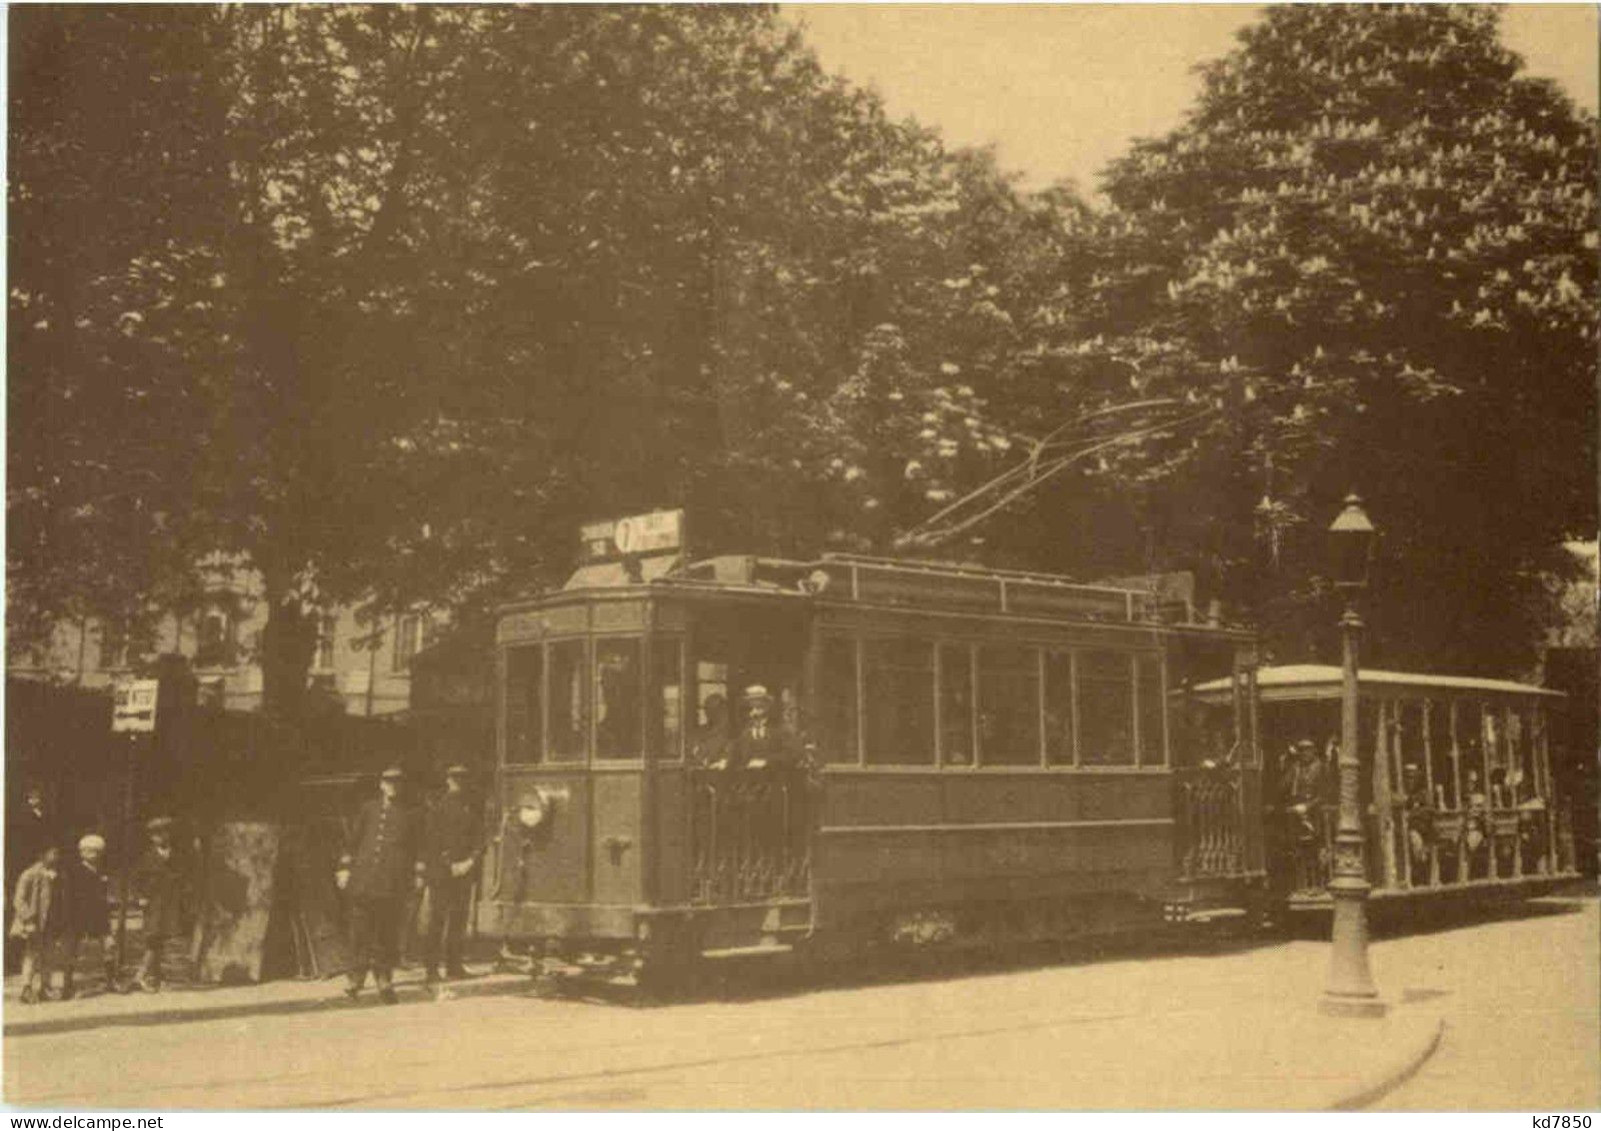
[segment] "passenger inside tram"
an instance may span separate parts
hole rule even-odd
[[[1409,763],[1403,769],[1407,823],[1407,836],[1414,884],[1427,882],[1430,863],[1430,846],[1433,840],[1434,806],[1425,777],[1417,764]]]
[[[800,747],[795,733],[780,714],[775,714],[773,699],[764,685],[756,684],[747,688],[744,693],[745,719],[739,735],[734,741],[725,762],[730,770],[776,768],[797,765],[801,759]]]
[[[729,712],[726,696],[718,691],[712,691],[700,705],[705,720],[697,726],[692,753],[694,763],[701,765],[725,762],[732,738]]]

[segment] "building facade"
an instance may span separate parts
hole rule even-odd
[[[236,711],[258,711],[262,701],[261,636],[267,621],[267,605],[259,576],[248,568],[214,564],[203,567],[201,595],[190,610],[160,614],[150,635],[136,644],[116,626],[93,618],[56,624],[46,645],[13,653],[8,659],[8,675],[91,689],[103,688],[132,673],[157,654],[179,654],[189,659],[198,682],[201,704]],[[309,674],[313,690],[342,702],[347,715],[382,715],[407,709],[411,697],[411,658],[432,642],[442,616],[425,612],[406,613],[360,622],[355,607],[336,607],[325,611]]]

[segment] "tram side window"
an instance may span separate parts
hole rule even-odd
[[[981,761],[985,766],[1038,766],[1040,762],[1038,653],[1032,648],[986,646],[979,649],[979,724]]]
[[[650,742],[657,756],[663,760],[676,761],[682,757],[684,729],[683,663],[681,637],[661,636],[653,643],[650,722],[651,729]]]
[[[1044,670],[1045,741],[1047,764],[1053,766],[1071,766],[1074,762],[1074,739],[1071,652],[1046,652]]]
[[[1499,709],[1483,703],[1479,708],[1482,720],[1482,745],[1484,761],[1487,767],[1487,776],[1484,780],[1491,804],[1498,806],[1502,804],[1501,792],[1506,779],[1505,758],[1505,734]]]
[[[855,641],[849,638],[829,637],[822,642],[819,700],[823,758],[830,763],[856,764],[858,760],[857,658]]]
[[[532,764],[541,761],[543,751],[541,738],[543,679],[543,647],[536,644],[508,649],[506,657],[506,762],[513,764]]]
[[[641,642],[638,638],[601,640],[596,643],[595,669],[596,757],[615,759],[641,757],[643,743],[641,727]]]
[[[872,640],[864,642],[866,727],[866,762],[877,765],[932,765],[934,758],[934,708],[933,645],[926,641],[904,639]]]
[[[1400,795],[1409,796],[1423,789],[1426,782],[1424,765],[1426,761],[1423,740],[1423,702],[1415,700],[1404,699],[1397,702],[1395,712],[1400,774],[1400,780],[1392,785],[1392,790],[1400,790]]]
[[[1134,708],[1132,658],[1130,654],[1106,651],[1086,651],[1078,654],[1081,765],[1134,765],[1133,720]]]
[[[941,644],[939,648],[941,755],[944,765],[973,766],[972,651],[966,644]]]
[[[1165,737],[1166,717],[1161,658],[1155,655],[1141,655],[1136,657],[1137,687],[1136,691],[1139,715],[1140,765],[1159,766],[1166,762]]]
[[[1441,808],[1454,809],[1459,806],[1453,769],[1451,720],[1452,716],[1452,704],[1448,701],[1431,701],[1428,705],[1428,745],[1432,776],[1435,787],[1435,800]]]
[[[586,648],[584,640],[567,640],[552,644],[550,650],[550,674],[548,720],[549,729],[548,744],[552,760],[565,761],[582,760],[585,756],[588,713],[589,684],[586,668]]]
[[[1510,715],[1511,735],[1514,753],[1514,772],[1516,779],[1516,801],[1522,801],[1541,796],[1535,749],[1532,711],[1520,708],[1514,708]]]

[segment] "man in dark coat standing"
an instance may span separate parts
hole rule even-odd
[[[25,789],[23,806],[8,817],[5,830],[5,890],[8,900],[15,891],[22,872],[37,862],[46,848],[52,845],[60,848],[61,832],[45,809],[43,788],[37,783],[30,783]],[[9,949],[6,954],[6,967],[8,972],[14,969],[16,956]],[[8,920],[13,911],[8,901]]]
[[[348,895],[353,961],[345,994],[354,1001],[371,969],[381,1002],[396,1003],[391,974],[399,956],[400,935],[409,898],[422,884],[420,825],[417,814],[401,805],[399,795],[403,772],[392,766],[381,774],[379,798],[366,802],[359,811],[336,876],[336,885]]]
[[[463,787],[469,771],[465,765],[455,764],[446,769],[446,792],[430,810],[427,822],[424,859],[428,898],[428,910],[425,924],[424,961],[428,983],[438,982],[442,948],[446,975],[451,978],[467,977],[461,954],[474,879],[479,865],[483,838],[479,815]]]
[[[188,871],[173,845],[173,819],[158,816],[147,823],[150,843],[140,863],[137,876],[139,889],[144,899],[143,922],[143,957],[138,974],[138,986],[148,992],[159,992],[163,981],[162,959],[168,940],[183,935],[188,897]]]

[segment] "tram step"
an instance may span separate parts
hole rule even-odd
[[[711,949],[702,951],[702,956],[706,958],[723,958],[792,952],[794,948],[793,944],[775,942],[755,945]]]

